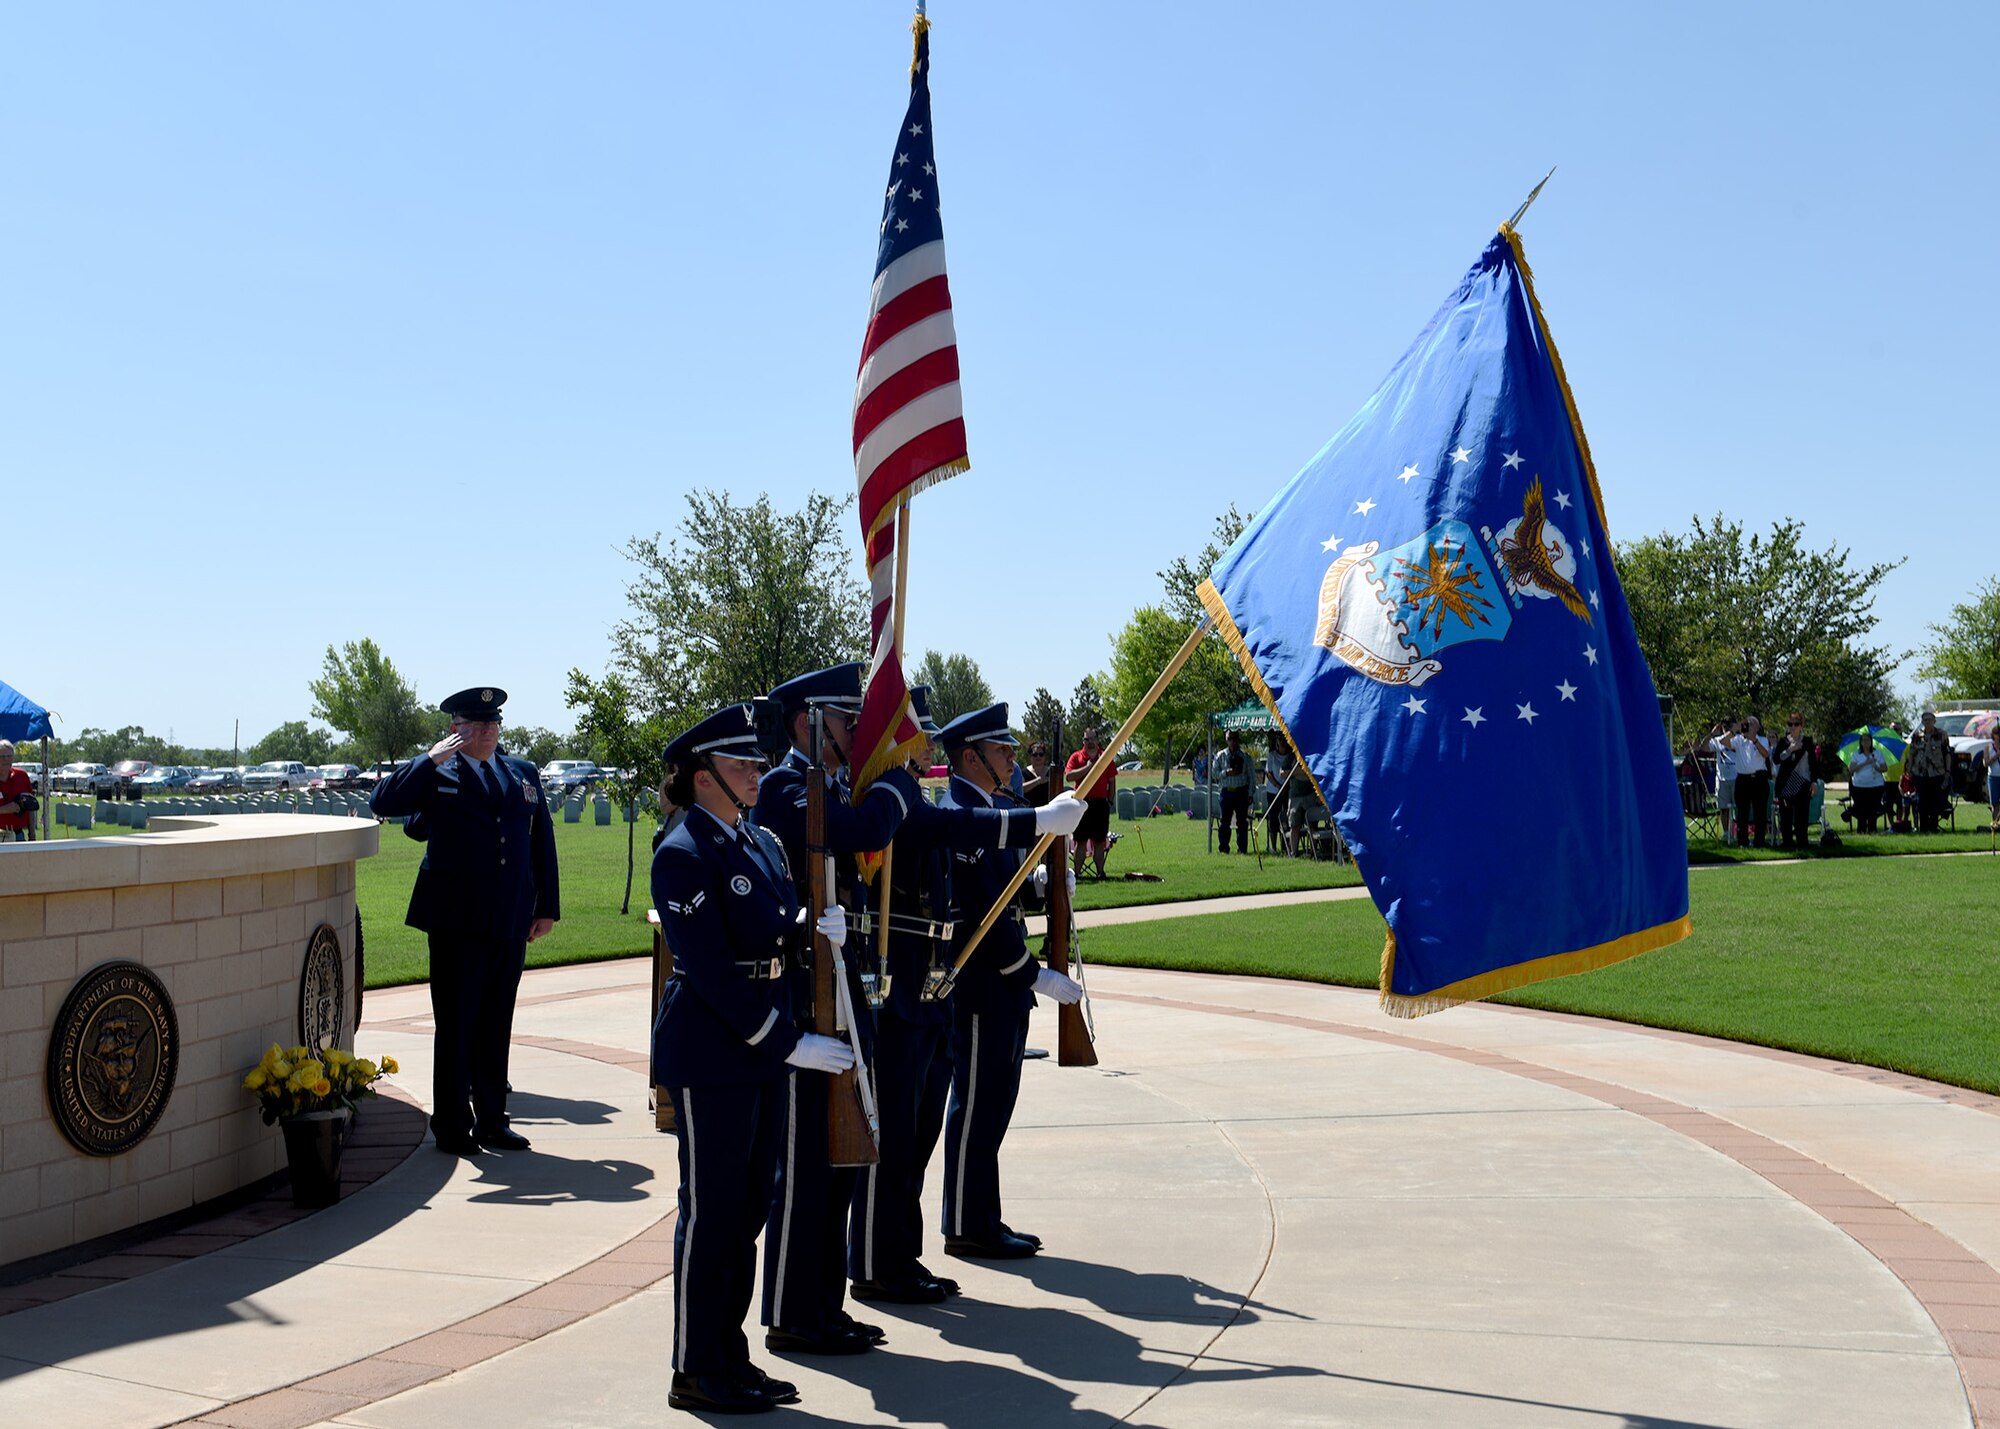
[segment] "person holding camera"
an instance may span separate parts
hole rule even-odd
[[[1803,715],[1795,711],[1788,717],[1787,732],[1774,753],[1774,780],[1778,794],[1780,847],[1806,853],[1809,849],[1807,834],[1811,799],[1816,778],[1812,747],[1805,734]]]
[[[1722,744],[1732,754],[1735,770],[1734,794],[1739,841],[1744,846],[1764,847],[1767,841],[1771,783],[1771,748],[1762,731],[1761,721],[1755,716],[1748,716],[1735,730],[1724,734]]]
[[[1715,794],[1725,846],[1737,843],[1735,797],[1734,789],[1736,774],[1735,755],[1728,743],[1728,736],[1737,723],[1731,716],[1712,725],[1710,737],[1701,745],[1701,751],[1714,755],[1716,761]]]
[[[31,837],[33,811],[39,806],[32,792],[32,782],[26,772],[16,767],[14,763],[16,748],[12,741],[0,740],[0,841],[25,841]]]

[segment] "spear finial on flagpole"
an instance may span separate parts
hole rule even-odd
[[[1509,220],[1502,225],[1502,231],[1515,229],[1556,170],[1553,165],[1546,176],[1535,186]],[[918,11],[921,13],[921,3]]]

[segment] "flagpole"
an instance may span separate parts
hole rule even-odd
[[[1079,791],[1093,788],[1115,762],[1118,754],[1214,625],[1214,615],[1205,613],[1115,734],[1079,781]],[[1056,835],[1048,833],[1041,835],[1029,853],[1021,861],[954,962],[932,1000],[940,1000],[949,993],[957,977],[1036,866],[1040,865]]]
[[[1552,166],[1542,181],[1536,185],[1509,220],[1502,225],[1502,231],[1514,229],[1520,222],[1556,170],[1556,166]],[[922,8],[919,4],[919,14]]]
[[[902,669],[911,520],[911,502],[905,493],[899,508],[897,520],[896,571],[891,613],[892,649],[896,669]],[[883,849],[877,896],[879,919],[876,931],[878,967],[878,979],[886,978],[889,960],[889,926],[894,840]]]

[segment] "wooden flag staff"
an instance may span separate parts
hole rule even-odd
[[[1205,614],[1180,647],[1078,783],[1080,791],[1094,787],[1115,762],[1117,754],[1133,736],[1137,728],[1213,626],[1214,616]],[[1040,864],[1057,835],[1044,833],[1023,859],[943,978],[923,991],[925,1000],[940,1000],[949,994],[960,972],[1036,866]]]

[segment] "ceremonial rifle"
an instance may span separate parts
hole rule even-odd
[[[1047,928],[1044,951],[1048,968],[1058,973],[1070,975],[1073,927],[1073,902],[1069,887],[1069,837],[1059,836],[1051,843],[1047,858]],[[1059,1033],[1057,1059],[1059,1066],[1095,1066],[1098,1062],[1083,1005],[1058,1005]],[[1056,747],[1062,746],[1060,723],[1057,724]]]
[[[877,1121],[872,1086],[868,1078],[846,976],[845,961],[839,949],[820,936],[816,928],[837,887],[833,854],[827,842],[826,819],[827,780],[823,759],[823,713],[815,707],[811,715],[810,766],[807,782],[806,833],[810,916],[813,924],[813,1016],[815,1033],[848,1041],[856,1062],[851,1070],[828,1076],[828,1139],[830,1164],[837,1167],[871,1165],[879,1161]]]

